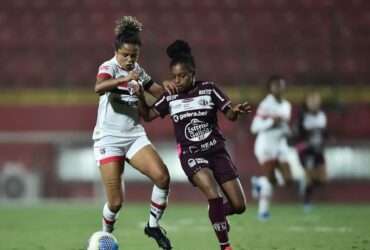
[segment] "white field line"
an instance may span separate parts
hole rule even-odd
[[[307,232],[311,231],[321,233],[349,233],[353,232],[353,229],[349,227],[343,226],[336,227],[326,226],[316,226],[312,227],[298,226],[290,226],[289,228],[288,226],[288,231],[296,232],[298,233]]]

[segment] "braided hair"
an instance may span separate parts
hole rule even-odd
[[[189,72],[195,73],[195,68],[196,68],[194,59],[191,52],[191,49],[188,43],[182,40],[176,40],[176,41],[169,45],[166,50],[167,54],[171,60],[170,63],[170,67],[171,67],[177,64],[182,64],[187,68]]]
[[[138,21],[135,17],[131,16],[124,16],[122,17],[116,21],[116,25],[114,30],[116,36],[115,40],[114,47],[116,51],[121,48],[124,43],[133,44],[141,46],[141,40],[139,34],[142,31],[143,27],[142,23]]]

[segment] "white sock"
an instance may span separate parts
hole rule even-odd
[[[272,186],[267,177],[263,176],[261,177],[259,177],[258,181],[261,189],[259,198],[259,202],[258,213],[261,214],[269,212],[270,201],[272,196]]]
[[[107,203],[106,202],[103,208],[103,221],[102,223],[103,227],[103,231],[111,233],[112,232],[114,228],[114,224],[118,218],[119,212],[114,213],[116,212],[111,211]]]
[[[149,220],[149,227],[158,227],[159,225],[159,221],[161,218],[167,205],[169,189],[162,189],[154,185],[153,188],[151,199],[150,213]]]
[[[261,214],[259,215],[269,212],[270,199],[268,197],[264,197],[262,195],[259,199],[258,206],[258,214]]]

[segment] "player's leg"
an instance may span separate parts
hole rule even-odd
[[[226,216],[234,214],[241,214],[245,211],[246,207],[246,200],[245,196],[244,191],[240,182],[239,178],[235,178],[235,179],[227,181],[221,185],[223,192],[226,197],[228,202],[224,204],[225,214]]]
[[[103,222],[102,220],[103,227],[103,231],[111,233],[114,229],[114,225],[116,221],[123,202],[123,194],[122,181],[121,176],[123,172],[123,157],[117,157],[110,159],[106,159],[105,163],[101,164],[100,167],[101,178],[103,183],[107,199],[107,203],[104,205],[103,212]]]
[[[218,185],[213,175],[212,171],[208,168],[203,168],[192,176],[192,182],[198,187],[208,200],[209,206],[209,218],[212,224],[220,245],[221,250],[231,249],[229,242],[228,235],[228,228],[225,214],[224,209],[223,199],[218,192]]]
[[[100,170],[101,178],[104,188],[107,200],[106,204],[104,205],[103,212],[103,217],[102,221],[103,231],[108,232],[112,232],[120,210],[123,202],[123,195],[122,178],[121,178],[124,168],[124,153],[119,147],[115,147],[107,146],[112,142],[110,138],[105,138],[99,140],[95,142],[94,147],[94,154]]]
[[[157,241],[158,245],[164,249],[172,249],[171,244],[169,240],[162,231],[159,225],[159,222],[167,206],[169,190],[170,177],[167,168],[158,154],[150,143],[145,137],[141,142],[139,140],[131,146],[127,154],[127,158],[129,158],[129,163],[140,172],[150,178],[154,184],[152,192],[150,210],[148,225],[145,227],[145,232],[148,236],[152,237]]]
[[[293,182],[293,180],[290,165],[287,161],[284,160],[279,163],[278,168],[279,169],[285,183],[285,185],[290,186]]]
[[[267,160],[261,164],[261,167],[264,173],[264,175],[259,177],[256,181],[256,184],[259,191],[258,202],[258,218],[261,220],[265,220],[269,219],[270,215],[270,205],[272,197],[273,190],[273,186],[276,185],[275,169],[276,167],[277,161],[275,160]]]

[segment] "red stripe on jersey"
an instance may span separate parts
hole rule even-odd
[[[105,79],[104,80],[112,78],[112,76],[108,73],[101,73],[96,76],[96,77],[101,79]]]
[[[124,156],[113,156],[109,157],[99,160],[100,165],[101,164],[105,164],[113,162],[123,162],[125,158]]]
[[[157,208],[157,209],[161,209],[162,210],[166,208],[166,204],[161,205],[156,203],[152,201],[151,200],[151,205]]]

